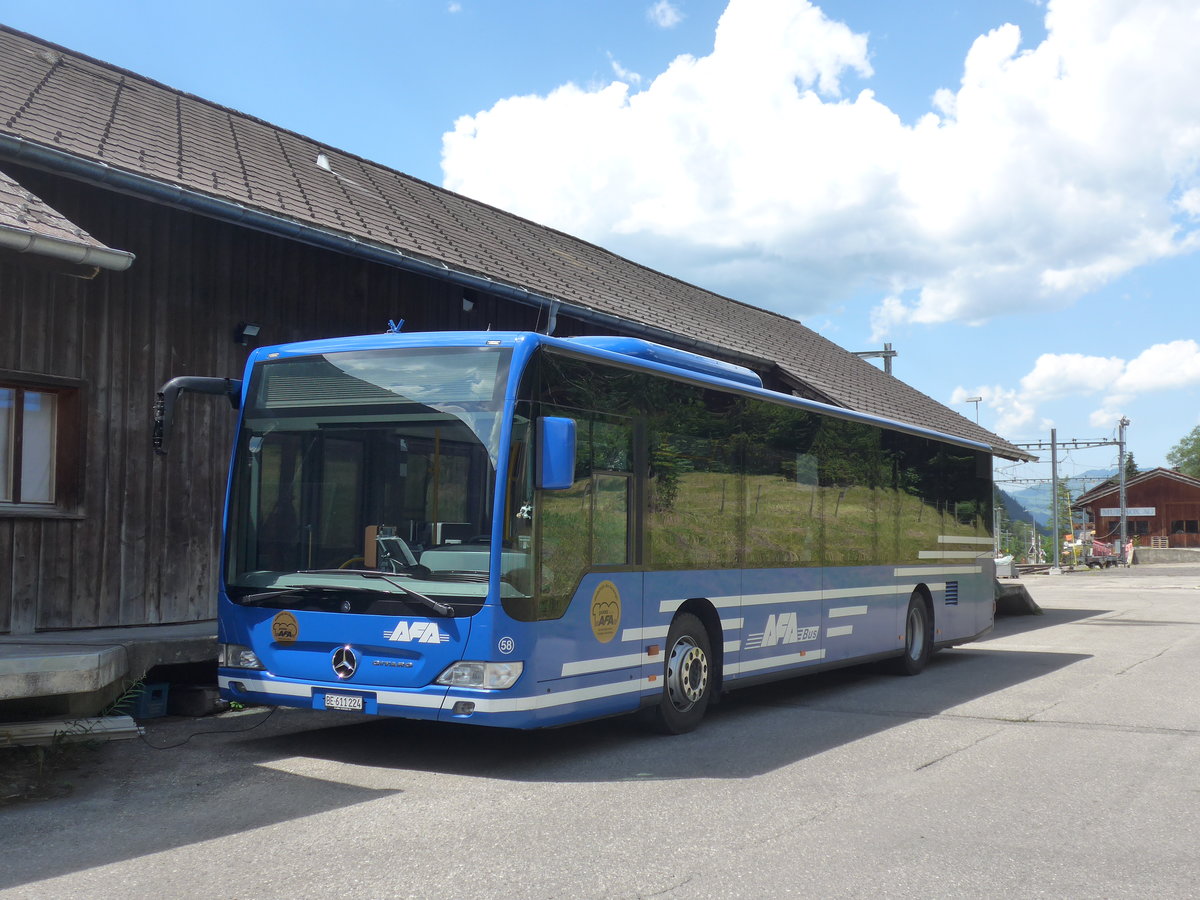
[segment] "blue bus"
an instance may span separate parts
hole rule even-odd
[[[841,666],[885,659],[899,674],[919,674],[935,650],[977,639],[993,626],[991,453],[985,445],[767,390],[750,369],[625,336],[558,338],[535,333],[385,333],[260,348],[251,353],[243,380],[180,378],[159,395],[167,428],[180,390],[226,393],[241,411],[227,494],[219,600],[219,687],[226,700],[521,728],[552,726],[634,712],[665,734],[691,731],[725,690]]]

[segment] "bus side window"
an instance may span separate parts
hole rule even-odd
[[[630,542],[632,423],[602,413],[571,410],[577,423],[575,480],[567,490],[538,491],[538,619],[554,619],[562,616],[580,579],[593,567],[623,565],[630,561],[631,546]]]
[[[744,400],[741,413],[741,431],[759,436],[758,440],[748,442],[744,451],[746,540],[745,563],[746,567],[817,566],[822,559],[819,474],[819,460],[813,451],[820,424],[820,418],[808,411],[777,406],[757,400]]]
[[[881,503],[887,503],[879,488],[882,468],[879,431],[866,424],[830,418],[822,421],[816,443],[820,464],[819,472],[825,565],[874,565],[887,562],[881,549],[879,517]]]
[[[623,565],[629,563],[630,537],[629,521],[631,476],[627,473],[595,472],[592,476],[592,528],[592,565]]]
[[[945,534],[941,513],[942,469],[937,457],[937,446],[927,438],[896,432],[885,432],[883,438],[889,496],[885,508],[892,522],[889,544],[892,562],[916,564],[921,561],[920,552],[939,547],[938,536]]]
[[[712,426],[702,434],[663,430],[652,431],[650,439],[651,489],[647,526],[650,562],[655,568],[676,569],[705,569],[737,566],[742,555],[744,486],[736,461],[736,449],[719,431],[720,422],[707,417],[697,424]]]

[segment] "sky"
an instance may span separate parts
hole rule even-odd
[[[1128,446],[1141,469],[1164,464],[1167,451],[1200,422],[1200,52],[1200,5],[1193,0],[667,0],[361,0],[351,3],[269,0],[93,3],[75,0],[0,0],[0,22],[572,234],[704,288],[791,316],[850,351],[895,348],[894,375],[1013,442],[1114,439],[1119,418],[1129,418]],[[1116,465],[1116,447],[1061,451],[1060,476]],[[997,479],[1047,477],[1048,465],[1004,466]]]

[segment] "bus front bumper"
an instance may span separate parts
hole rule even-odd
[[[509,690],[475,690],[433,685],[409,690],[343,683],[311,682],[277,677],[263,671],[223,668],[218,670],[218,682],[223,699],[244,704],[297,707],[318,710],[337,710],[424,720],[468,722],[474,724],[523,729],[551,726],[577,720],[631,712],[639,706],[642,694],[662,690],[659,684],[639,677],[603,687],[548,691],[543,687],[535,695],[522,692],[520,683]],[[537,692],[537,682],[529,682]]]

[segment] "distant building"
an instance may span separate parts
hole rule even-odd
[[[1135,475],[1126,481],[1126,503],[1127,535],[1142,547],[1200,548],[1200,480],[1163,468],[1155,468]],[[1119,539],[1120,511],[1119,484],[1114,478],[1082,494],[1072,505],[1073,509],[1084,511],[1089,528],[1094,528],[1096,540],[1111,542]]]

